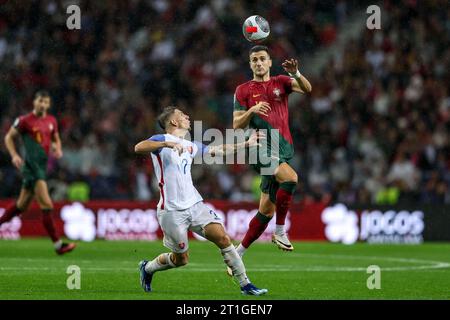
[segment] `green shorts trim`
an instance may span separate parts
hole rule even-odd
[[[28,190],[33,190],[37,181],[40,180],[45,180],[47,179],[46,172],[46,167],[47,163],[44,164],[46,165],[41,164],[28,162],[26,161],[21,171],[22,171],[22,187]]]

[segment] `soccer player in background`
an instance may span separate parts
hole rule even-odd
[[[238,144],[227,144],[215,146],[206,146],[196,141],[192,142],[184,138],[190,129],[190,117],[175,107],[167,107],[158,118],[158,122],[165,131],[165,134],[159,134],[138,143],[135,147],[135,152],[140,154],[151,155],[153,164],[160,189],[160,200],[157,206],[157,217],[164,234],[164,245],[172,251],[161,254],[151,261],[144,260],[139,263],[141,285],[145,292],[150,292],[153,276],[156,272],[183,266],[188,263],[188,229],[204,237],[218,246],[225,262],[232,274],[239,282],[242,294],[255,295],[261,295],[266,293],[268,289],[259,289],[252,284],[246,274],[245,266],[225,230],[220,217],[212,210],[203,203],[203,199],[192,183],[191,166],[195,156],[209,154],[213,156],[222,156],[230,152],[235,152],[241,148],[258,145],[258,139],[264,139],[263,135],[255,133],[245,142]]]
[[[46,179],[47,163],[50,152],[58,159],[63,156],[61,142],[58,131],[57,119],[48,113],[51,103],[51,99],[49,93],[45,91],[39,91],[34,95],[33,106],[33,111],[16,119],[13,125],[9,130],[4,140],[8,151],[12,159],[13,164],[22,174],[23,183],[19,197],[15,203],[6,209],[5,213],[0,218],[0,225],[8,221],[27,210],[34,197],[36,199],[42,212],[42,222],[54,245],[55,250],[57,254],[63,254],[71,251],[77,246],[73,243],[63,243],[58,234],[55,228],[52,216],[53,204],[49,194]],[[24,161],[17,151],[15,145],[14,140],[19,134],[22,138],[26,152]]]
[[[262,192],[258,212],[249,224],[249,228],[241,243],[237,248],[238,253],[242,256],[247,248],[257,239],[261,236],[276,211],[276,229],[271,239],[281,250],[290,251],[294,249],[286,234],[284,227],[286,217],[298,179],[296,173],[289,163],[294,154],[293,142],[289,128],[288,109],[288,95],[293,92],[302,93],[311,93],[311,84],[298,70],[298,61],[294,59],[285,60],[282,65],[284,69],[290,76],[282,75],[271,77],[270,72],[272,62],[267,46],[257,45],[250,49],[249,56],[249,64],[254,76],[252,80],[240,85],[236,89],[234,99],[233,129],[244,129],[248,127],[255,129],[266,129],[268,133],[266,141],[267,151],[272,152],[271,148],[275,146],[269,133],[271,129],[279,129],[279,135],[274,135],[277,140],[278,148],[276,158],[276,169],[269,175],[262,175],[262,181],[260,187]],[[262,163],[263,157],[258,157],[258,163],[253,166],[258,172],[265,166],[267,162]],[[267,157],[274,159],[271,152]]]

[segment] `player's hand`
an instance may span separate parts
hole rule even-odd
[[[23,164],[23,160],[22,159],[19,155],[14,155],[12,159],[12,163],[16,168],[20,170],[20,168],[21,168]]]
[[[63,157],[63,153],[62,149],[58,148],[56,148],[55,150],[54,148],[53,155],[56,159],[59,159]]]
[[[174,142],[168,141],[166,142],[165,143],[166,147],[171,148],[180,155],[184,152],[184,148],[181,144]]]
[[[250,147],[257,146],[261,146],[263,145],[259,142],[262,140],[267,138],[266,137],[264,133],[260,131],[254,131],[250,136],[248,140],[247,141],[247,146]]]
[[[293,74],[294,74],[297,72],[298,68],[298,60],[294,59],[288,59],[290,60],[285,60],[282,64],[282,66],[286,72]]]
[[[260,101],[254,106],[249,109],[254,113],[260,114],[261,115],[268,116],[268,112],[272,109],[271,108],[269,103],[264,101]]]

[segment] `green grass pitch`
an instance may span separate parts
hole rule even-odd
[[[160,241],[151,242],[131,241],[97,241],[90,243],[79,243],[75,251],[64,256],[57,256],[52,250],[51,243],[46,239],[25,239],[17,241],[0,240],[0,299],[164,299],[168,300],[205,299],[255,299],[255,297],[242,296],[238,287],[226,274],[222,258],[217,248],[209,242],[190,241],[190,264],[181,268],[157,273],[154,277],[152,293],[144,293],[139,284],[138,263],[142,258],[151,259],[160,253],[167,251]],[[249,277],[258,286],[268,288],[270,292],[262,299],[450,299],[450,243],[438,243],[418,245],[380,245],[358,244],[350,246],[326,243],[302,243],[294,243],[295,251],[291,253],[280,251],[272,243],[255,243],[244,257]],[[66,272],[69,265],[78,265],[81,269],[81,290],[67,290],[66,281],[69,276]],[[366,284],[369,276],[366,269],[370,265],[378,265],[381,269],[381,289],[368,289]]]

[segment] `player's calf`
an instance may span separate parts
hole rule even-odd
[[[292,202],[293,195],[297,186],[297,183],[293,181],[284,182],[280,183],[279,188],[276,194],[276,227],[275,234],[282,236],[284,233],[284,229],[285,221],[287,214]]]
[[[265,230],[266,230],[269,223],[272,218],[273,214],[269,215],[265,215],[258,211],[256,215],[252,219],[249,224],[249,228],[243,239],[241,244],[237,248],[239,255],[242,256],[247,248],[262,235]]]
[[[187,252],[179,254],[180,253],[173,253],[172,256],[173,260],[173,264],[177,267],[181,267],[187,265],[189,260],[188,254]],[[171,260],[171,259],[169,256],[168,259],[169,263]]]
[[[18,204],[13,204],[6,209],[4,213],[0,218],[0,225],[9,221],[16,216],[20,215],[24,210],[20,209],[17,205]]]
[[[173,257],[172,259],[173,253],[163,253],[151,261],[148,262],[145,267],[145,271],[150,274],[152,274],[159,271],[162,271],[173,268],[176,268],[177,266],[174,262]]]

